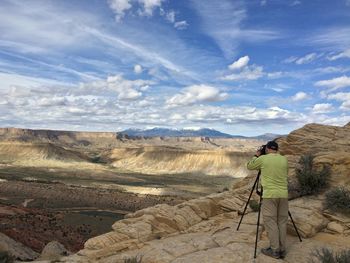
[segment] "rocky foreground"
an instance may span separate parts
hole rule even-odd
[[[135,212],[127,214],[125,219],[115,222],[112,227],[111,231],[99,236],[92,238],[85,242],[84,248],[74,255],[61,257],[47,262],[85,263],[90,262],[113,263],[124,263],[126,259],[142,258],[142,263],[190,262],[197,263],[253,262],[255,236],[257,228],[257,213],[251,210],[245,215],[239,231],[236,230],[240,217],[239,211],[242,211],[255,178],[255,173],[250,175],[233,185],[232,190],[187,201],[173,206],[164,204],[142,209]],[[324,193],[316,196],[307,196],[290,200],[290,211],[304,241],[300,243],[290,222],[288,226],[288,244],[287,255],[283,262],[297,263],[309,262],[312,252],[316,249],[327,247],[336,251],[350,247],[350,217],[328,211],[324,207]],[[349,182],[350,158],[350,136],[350,123],[343,127],[337,127],[317,125],[308,125],[301,129],[293,132],[286,138],[278,140],[281,146],[281,152],[287,156],[290,163],[290,180],[294,180],[294,170],[301,155],[311,153],[315,154],[316,166],[329,165],[332,171],[332,186],[340,185]],[[258,230],[258,254],[255,262],[282,262],[260,254],[260,248],[269,245],[262,222]]]
[[[140,210],[134,213],[128,214],[124,220],[118,221],[112,226],[112,231],[105,234],[91,239],[86,242],[83,249],[73,256],[62,257],[59,262],[91,262],[116,263],[137,257],[142,257],[142,263],[183,262],[199,263],[228,262],[252,262],[256,229],[257,213],[250,211],[245,216],[239,232],[236,228],[240,217],[239,212],[244,206],[254,180],[254,174],[235,184],[232,190],[222,193],[191,200],[175,206],[171,206],[163,204]],[[295,236],[294,229],[290,222],[288,228],[289,235],[288,239],[289,245],[285,262],[309,262],[313,250],[319,248],[326,247],[338,250],[350,247],[350,217],[328,211],[324,207],[324,195],[298,198],[290,201],[290,211],[303,239],[301,243]],[[327,164],[331,166],[332,172],[332,186],[348,182],[350,176],[349,172],[350,156],[342,153],[350,153],[350,124],[343,127],[335,127],[316,125],[309,125],[292,133],[287,138],[280,141],[282,153],[286,154],[290,159],[292,167],[296,165],[296,161],[300,155],[310,153],[317,153],[316,165]],[[259,228],[259,248],[266,246],[268,241],[262,224]],[[271,259],[263,255],[258,250],[258,256],[255,262],[280,262],[280,260]],[[333,158],[335,150],[342,154],[341,160]]]

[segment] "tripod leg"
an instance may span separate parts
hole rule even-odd
[[[257,225],[256,232],[255,247],[254,254],[254,258],[256,258],[257,249],[257,245],[259,230],[260,220],[261,210],[262,200],[262,196],[260,196],[259,205],[258,214]]]
[[[302,241],[302,240],[298,230],[295,224],[291,214],[289,210],[288,213],[288,214],[291,220],[295,230],[297,234],[300,241],[301,243]]]
[[[236,230],[238,231],[244,216],[248,205],[254,190],[255,186],[257,183],[258,182],[260,173],[259,173],[257,177],[256,178],[256,179],[252,188],[248,199],[245,205],[245,207],[242,215],[241,216],[239,223]]]

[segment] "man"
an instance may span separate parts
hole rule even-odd
[[[288,163],[287,158],[278,153],[278,144],[274,141],[269,141],[266,145],[266,154],[262,155],[261,150],[258,150],[255,156],[248,162],[247,167],[250,170],[261,170],[261,183],[263,191],[262,212],[264,221],[264,225],[267,232],[270,243],[270,247],[261,249],[261,252],[266,255],[276,258],[284,258],[286,254],[286,238],[288,214],[288,184],[287,180],[288,170]]]

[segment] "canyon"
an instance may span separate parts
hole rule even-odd
[[[53,240],[57,240],[73,253],[79,251],[88,239],[107,232],[115,220],[123,219],[126,214],[159,204],[165,204],[173,206],[194,198],[228,190],[234,181],[247,175],[244,165],[247,159],[263,141],[254,139],[229,138],[189,137],[134,137],[123,134],[108,132],[101,133],[0,128],[0,218],[2,223],[0,231],[14,242],[24,245],[33,252],[23,255],[12,251],[20,260],[32,260],[42,251],[47,243]]]

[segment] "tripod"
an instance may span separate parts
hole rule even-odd
[[[257,244],[258,238],[258,234],[260,221],[260,217],[262,198],[262,188],[260,192],[258,188],[260,176],[261,171],[259,170],[255,181],[250,193],[249,197],[247,201],[243,212],[240,219],[239,223],[237,227],[237,231],[238,231],[246,211],[248,205],[254,190],[254,189],[256,185],[256,192],[259,196],[258,215],[256,232],[255,247],[254,254],[254,258],[256,258]],[[288,214],[290,218],[296,232],[300,241],[301,243],[302,241],[299,232],[295,224],[291,214],[289,210],[288,213]]]

